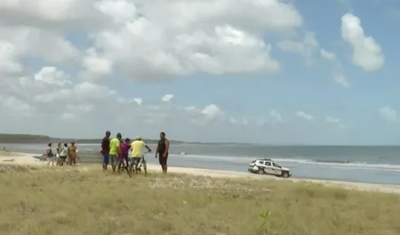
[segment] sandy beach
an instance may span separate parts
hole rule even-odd
[[[365,191],[374,191],[392,193],[400,194],[400,186],[396,185],[374,184],[351,182],[336,181],[326,180],[306,179],[292,178],[284,179],[271,176],[251,174],[250,173],[230,171],[214,170],[193,168],[175,167],[169,167],[168,171],[172,173],[193,175],[198,176],[204,176],[222,178],[238,178],[254,180],[286,180],[296,182],[319,184],[327,186],[340,187],[350,189]],[[34,158],[38,154],[20,153],[13,153],[11,156],[10,154],[4,155],[0,154],[0,164],[13,164],[18,165],[41,166],[46,166],[47,162]],[[161,171],[160,166],[151,164],[148,164],[148,171]],[[88,166],[92,169],[94,164],[84,164],[76,167],[84,169],[89,169]],[[63,167],[69,167],[68,165]]]

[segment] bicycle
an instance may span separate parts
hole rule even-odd
[[[118,173],[120,173],[121,169],[125,170],[130,178],[131,176],[131,172],[129,168],[129,159],[124,158],[120,158],[118,164]]]
[[[135,172],[137,174],[141,172],[141,169],[143,165],[144,173],[146,176],[147,174],[147,162],[145,158],[144,154],[143,154],[140,160],[135,164],[133,161],[130,165],[130,170],[132,173]],[[150,152],[151,151],[147,151],[146,153]]]

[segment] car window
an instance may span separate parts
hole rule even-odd
[[[274,163],[273,162],[273,166],[279,168],[281,168],[278,164]]]
[[[263,163],[267,166],[271,166],[271,162],[265,162]]]
[[[256,163],[256,160],[254,160],[250,163],[253,164],[251,163]]]

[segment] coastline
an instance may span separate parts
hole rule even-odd
[[[260,156],[271,158],[279,164],[290,169],[294,172],[292,178],[349,182],[373,184],[400,185],[400,160],[394,156],[400,154],[400,146],[393,149],[357,148],[350,149],[342,147],[323,148],[319,147],[292,147],[284,148],[276,146],[262,147],[256,147],[249,150],[242,146],[221,146],[215,147],[196,145],[191,146],[187,145],[174,145],[174,149],[171,153],[171,157],[169,161],[169,166],[196,168],[243,172],[247,173],[247,164]],[[78,162],[84,164],[100,164],[102,160],[97,143],[79,145],[79,157]],[[42,154],[44,150],[44,145],[36,144],[20,144],[18,145],[5,145],[9,151]],[[149,164],[158,164],[157,160],[149,154],[144,154]],[[154,149],[157,146],[149,144],[150,148]],[[390,157],[379,158],[381,155]],[[45,160],[44,158],[39,156],[38,159]]]
[[[283,180],[290,181],[294,183],[309,183],[322,185],[330,187],[339,187],[347,189],[363,191],[373,191],[400,194],[400,185],[377,184],[353,182],[329,180],[312,179],[292,178],[283,179],[272,176],[260,175],[242,172],[196,168],[182,167],[169,167],[168,170],[170,173],[181,174],[219,178],[232,178],[250,180],[276,180],[278,181]],[[15,156],[0,156],[0,164],[5,165],[15,165],[38,166],[46,166],[46,161],[42,161],[36,158],[39,154],[25,153],[14,153]],[[148,164],[148,170],[152,172],[161,172],[160,166],[153,164]],[[89,166],[89,168],[94,170],[95,164],[84,164],[76,167],[86,169],[85,166]]]

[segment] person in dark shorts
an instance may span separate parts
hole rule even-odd
[[[60,166],[63,166],[66,161],[66,160],[68,153],[68,144],[66,143],[65,142],[61,148],[59,159],[60,157]]]
[[[140,136],[137,136],[135,140],[131,143],[131,161],[130,168],[129,168],[131,172],[135,169],[136,174],[140,168],[139,169],[140,163],[141,163],[144,156],[142,150],[144,146],[150,153],[152,151],[142,139]],[[135,166],[135,168],[132,167]]]
[[[48,147],[45,152],[45,156],[48,162],[47,165],[50,165],[50,162],[54,167],[55,163],[55,160],[56,158],[53,152],[52,147],[52,143],[50,143],[49,142]]]
[[[102,167],[103,165],[103,171],[107,171],[107,167],[109,163],[109,159],[110,143],[110,137],[111,133],[110,131],[106,131],[105,136],[102,140],[101,148],[101,153],[103,157],[103,162]]]
[[[162,170],[164,174],[167,173],[167,165],[169,146],[169,142],[167,138],[166,140],[165,134],[166,133],[162,132],[160,134],[160,139],[158,143],[156,152],[155,157],[156,159],[158,153],[159,162],[162,168]]]

